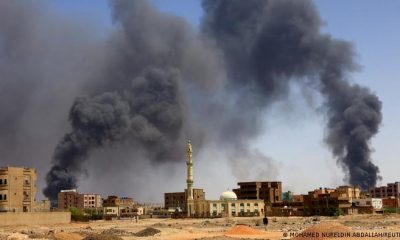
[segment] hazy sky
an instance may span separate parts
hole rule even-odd
[[[398,173],[400,150],[400,129],[397,125],[400,121],[400,112],[398,104],[400,85],[399,79],[400,47],[400,2],[395,0],[377,1],[367,0],[358,0],[348,1],[344,0],[326,1],[314,1],[325,24],[324,31],[335,37],[349,41],[354,44],[357,54],[357,60],[362,66],[362,70],[352,76],[352,81],[369,87],[377,94],[383,103],[383,123],[379,133],[372,141],[372,145],[375,151],[372,156],[374,162],[380,167],[382,178],[381,185],[390,182],[399,181]],[[275,178],[266,176],[264,180],[278,180],[283,181],[284,189],[302,193],[317,187],[334,187],[343,183],[343,174],[328,149],[323,142],[324,132],[324,116],[305,106],[304,100],[300,99],[298,89],[294,88],[289,103],[275,104],[273,108],[266,113],[268,117],[265,123],[266,130],[262,137],[256,141],[255,147],[275,161],[280,168]],[[112,25],[107,1],[73,0],[57,0],[50,3],[55,12],[68,17],[85,18],[89,21],[96,23],[98,33],[105,36]],[[211,164],[203,165],[195,159],[195,186],[206,189],[208,198],[217,198],[221,192],[228,188],[235,187],[237,181],[223,161],[215,161]],[[180,16],[192,24],[193,28],[197,28],[202,15],[202,9],[198,0],[150,0],[153,4],[163,11]],[[181,163],[171,181],[176,182],[181,181],[181,184],[172,184],[171,189],[164,189],[168,191],[178,191],[184,187],[185,179],[184,173],[185,163]],[[199,158],[219,158],[217,153],[197,156]],[[95,183],[96,179],[87,179],[87,187]],[[315,102],[315,108],[318,108],[318,99],[308,99]],[[291,146],[283,149],[282,145]],[[152,182],[150,186],[159,184]],[[81,187],[85,190],[85,184]]]

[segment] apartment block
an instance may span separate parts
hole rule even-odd
[[[0,167],[0,212],[30,212],[34,211],[35,207],[36,185],[37,175],[36,170],[32,168],[14,167]]]
[[[168,193],[164,193],[164,202],[165,206],[163,206],[167,209],[174,208],[178,208],[182,210],[184,210],[186,207],[186,192],[172,192]]]
[[[77,207],[75,208],[83,209],[98,208],[102,206],[102,200],[100,195],[98,194],[79,194],[76,189],[72,189],[70,190],[61,190],[58,194],[58,208],[61,209],[68,209],[72,207]]]
[[[70,190],[61,190],[58,194],[58,209],[68,209],[72,207],[74,207],[78,208],[78,202],[79,194],[76,189],[72,189]]]
[[[396,182],[394,183],[388,183],[387,186],[384,186],[372,188],[370,190],[370,196],[373,198],[388,198],[392,197],[399,198],[400,196],[400,182]]]
[[[273,181],[275,182],[238,182],[239,188],[232,190],[237,195],[238,199],[263,199],[267,203],[282,202],[282,182]]]

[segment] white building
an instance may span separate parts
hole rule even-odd
[[[379,210],[383,208],[383,203],[381,198],[367,198],[363,199],[353,199],[352,203],[356,205],[354,206],[362,206],[360,207],[367,206],[372,206],[375,210]]]

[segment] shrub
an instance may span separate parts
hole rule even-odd
[[[396,213],[396,208],[394,207],[387,207],[383,209],[383,212],[386,213]]]
[[[70,213],[71,211],[71,220],[74,221],[79,221],[86,222],[90,220],[85,216],[83,211],[75,207],[71,207],[72,208],[69,208]]]

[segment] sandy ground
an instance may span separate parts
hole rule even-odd
[[[279,239],[400,239],[400,215],[357,215],[353,216],[342,216],[337,218],[321,217],[270,217],[268,227],[262,226],[262,218],[236,218],[204,219],[144,219],[137,222],[130,220],[98,221],[86,223],[73,223],[66,225],[26,226],[4,227],[0,229],[0,240],[37,239],[73,240],[94,239],[86,236],[104,233],[102,240],[113,239],[111,236],[126,240],[134,239],[153,240],[163,239],[168,240],[187,240],[191,239],[204,240],[268,239],[272,240]],[[398,236],[383,237],[377,233],[398,233]],[[134,234],[143,231],[151,235],[141,237]],[[161,232],[154,234],[150,230]],[[297,235],[302,233],[307,233],[310,235]],[[330,238],[321,235],[330,234]],[[334,235],[346,233],[346,236]],[[364,234],[376,234],[369,236]],[[362,235],[352,235],[357,233]]]

